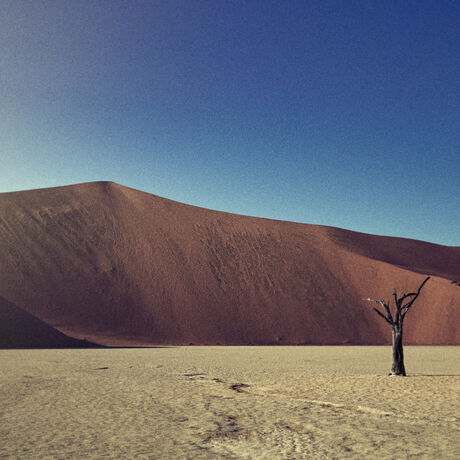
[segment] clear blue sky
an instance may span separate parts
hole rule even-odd
[[[236,213],[341,227],[371,233],[406,237],[460,246],[460,1],[293,1],[194,0],[122,1],[79,1],[1,0],[0,5],[0,192],[53,186],[97,180],[109,180],[183,202]]]

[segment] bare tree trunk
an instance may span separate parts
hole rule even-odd
[[[393,363],[391,373],[390,375],[397,375],[404,376],[406,375],[404,363],[403,346],[403,334],[402,325],[398,325],[394,324],[392,328],[392,334],[393,356]]]
[[[383,308],[383,311],[376,308],[374,308],[375,312],[389,324],[391,325],[392,329],[393,361],[392,370],[390,375],[406,376],[403,351],[403,322],[407,313],[412,306],[419,295],[423,287],[431,277],[428,276],[421,284],[418,289],[417,292],[405,293],[401,296],[398,296],[396,289],[393,294],[395,306],[394,317],[390,309],[390,301],[376,300],[371,298],[363,299],[378,304]]]

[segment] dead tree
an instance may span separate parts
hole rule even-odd
[[[404,294],[399,298],[396,289],[394,290],[393,296],[396,309],[392,315],[390,307],[390,301],[386,302],[382,300],[377,300],[369,298],[363,300],[365,300],[379,304],[384,309],[385,313],[375,307],[374,309],[378,315],[391,325],[392,329],[393,363],[390,375],[406,376],[404,363],[403,348],[403,322],[406,315],[419,295],[423,287],[430,277],[427,277],[421,284],[416,292]]]

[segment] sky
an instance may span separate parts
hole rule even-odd
[[[93,181],[108,180],[181,202],[233,213],[339,227],[374,234],[411,238],[460,247],[460,1],[361,1],[231,0],[91,1],[1,0],[0,5],[0,192],[48,187]]]

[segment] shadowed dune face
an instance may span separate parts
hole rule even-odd
[[[12,304],[0,297],[0,348],[90,348],[98,346],[90,342],[69,337],[53,328],[49,325]]]
[[[460,344],[460,332],[456,326],[460,321],[460,249],[405,239],[372,236],[339,229],[234,215],[185,205],[111,183],[103,182],[4,194],[0,194],[0,296],[42,321],[68,335],[110,345],[154,344],[389,344],[391,331],[362,298],[369,297],[389,299],[394,288],[410,291],[418,286],[427,273],[432,277],[406,320],[405,342],[415,344]]]

